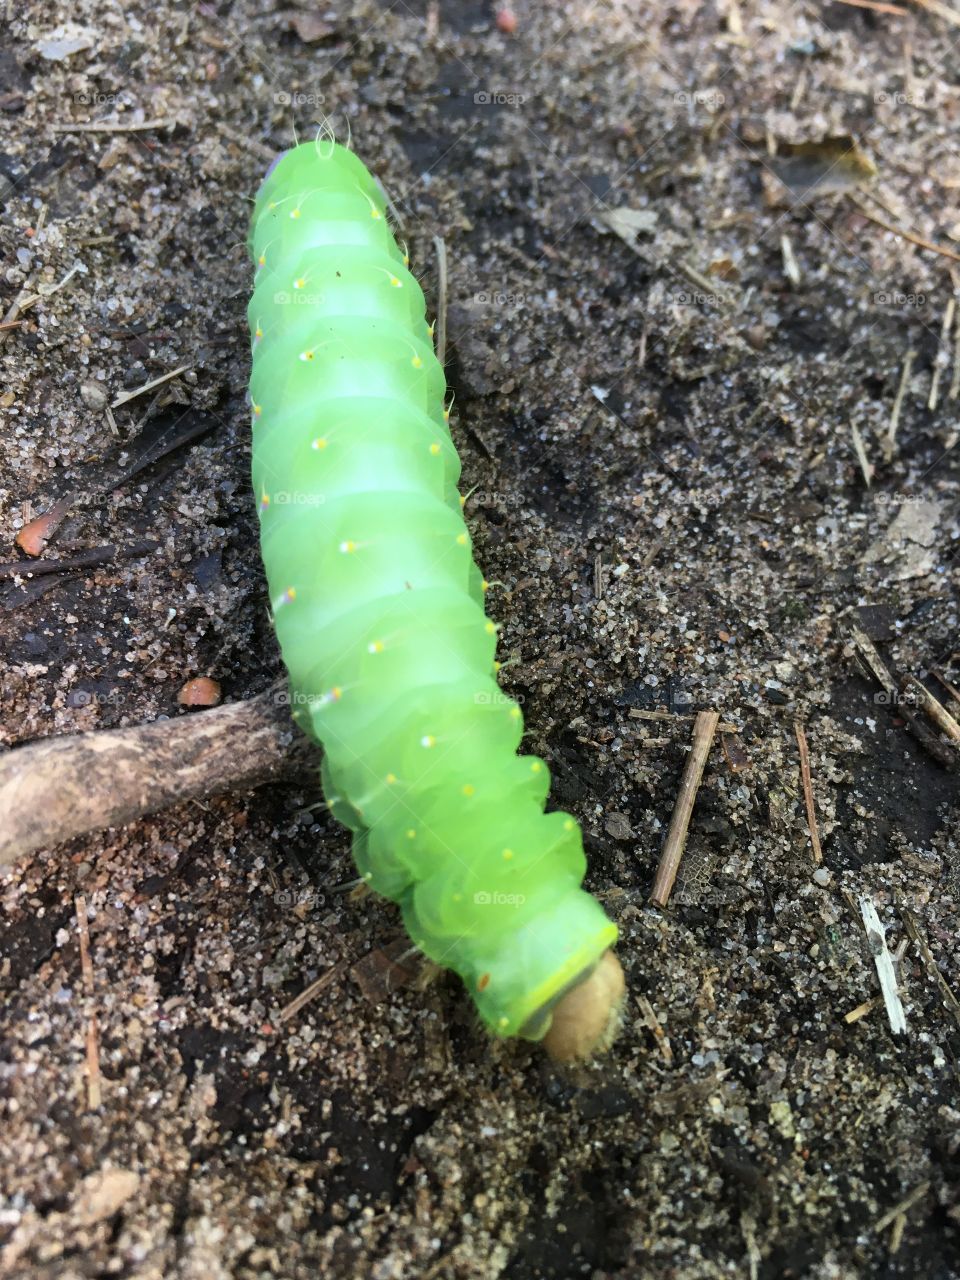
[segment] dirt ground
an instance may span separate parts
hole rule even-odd
[[[352,874],[347,840],[303,781],[210,800],[41,853],[5,872],[0,940],[0,1275],[16,1277],[472,1278],[960,1277],[960,1010],[941,985],[960,991],[956,749],[920,738],[855,657],[849,629],[858,624],[898,675],[915,674],[957,711],[931,669],[957,683],[958,408],[952,300],[960,262],[960,24],[928,5],[516,3],[513,33],[472,0],[277,9],[270,3],[7,3],[0,52],[1,535],[10,561],[24,520],[73,495],[47,557],[108,545],[153,549],[74,573],[0,581],[1,743],[178,716],[177,692],[189,676],[215,676],[229,701],[251,697],[278,677],[248,486],[246,226],[251,197],[271,157],[326,115],[384,181],[431,301],[437,297],[433,235],[447,241],[451,382],[471,525],[502,629],[505,685],[524,702],[530,745],[555,771],[554,799],[584,822],[593,889],[619,924],[629,993],[621,1036],[611,1054],[577,1071],[552,1068],[534,1046],[489,1042],[455,980],[389,964],[405,949],[396,909],[343,891]],[[647,901],[697,708],[722,712],[674,899],[664,912]],[[908,1032],[892,1034],[857,902],[873,899],[898,963]],[[798,763],[795,721],[804,723],[824,861],[816,876]],[[101,1104],[91,1110],[86,1045],[91,1015],[98,1021]],[[91,975],[84,981],[75,898],[87,902]],[[280,1011],[318,977],[322,988],[292,1017]],[[180,368],[179,375],[114,407],[114,400]]]

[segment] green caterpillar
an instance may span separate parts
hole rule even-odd
[[[390,230],[383,191],[353,152],[320,138],[287,151],[272,166],[256,198],[250,234],[256,282],[249,309],[252,344],[253,485],[259,504],[262,549],[275,625],[300,723],[323,747],[322,787],[333,815],[353,831],[353,853],[359,872],[373,889],[399,904],[411,939],[430,959],[460,975],[487,1026],[499,1036],[544,1037],[562,995],[593,972],[618,933],[595,900],[580,888],[586,867],[580,828],[565,812],[544,813],[550,773],[542,760],[517,754],[523,730],[520,707],[497,688],[496,626],[484,613],[485,580],[474,562],[459,489],[460,462],[449,431],[445,380],[425,317],[424,296]]]

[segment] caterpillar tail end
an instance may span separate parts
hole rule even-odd
[[[622,968],[613,950],[608,948],[597,963],[559,997],[550,1011],[551,1022],[541,1041],[549,1056],[556,1062],[567,1063],[586,1060],[607,1050],[612,1044],[619,1030],[625,993],[625,981]]]

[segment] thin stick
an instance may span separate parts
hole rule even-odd
[[[894,1222],[895,1218],[906,1213],[928,1193],[931,1185],[930,1181],[925,1180],[912,1190],[896,1205],[878,1219],[874,1226],[874,1231],[880,1233]]]
[[[915,695],[920,706],[934,724],[955,743],[960,745],[960,724],[921,682],[912,675],[906,675],[901,682],[901,689],[904,693],[908,690]]]
[[[940,345],[934,363],[928,400],[928,410],[933,411],[937,408],[939,384],[942,373],[948,361],[947,347],[955,310],[955,301],[952,296],[948,301],[943,314],[940,337]]]
[[[685,845],[693,809],[709,753],[720,719],[719,712],[712,711],[699,711],[694,722],[692,746],[686,762],[677,799],[661,856],[650,900],[660,907],[666,907],[676,879]]]
[[[283,1008],[279,1015],[279,1021],[283,1022],[291,1018],[310,1002],[313,998],[332,983],[344,967],[343,963],[333,965]]]
[[[892,410],[884,450],[884,457],[887,462],[891,461],[895,452],[895,444],[902,404],[917,353],[915,349],[910,348],[906,353]]]
[[[647,996],[641,995],[638,1000],[644,1015],[644,1021],[656,1040],[661,1054],[665,1062],[672,1065],[673,1061],[672,1046]]]
[[[942,672],[935,668],[931,668],[931,673],[934,677],[949,694],[952,699],[960,706],[960,690],[942,674]]]
[[[157,118],[137,123],[113,122],[97,122],[55,123],[50,126],[52,131],[60,133],[133,133],[158,129],[174,127],[177,123],[175,119]]]
[[[856,425],[851,422],[850,427],[854,447],[866,486],[870,488],[874,472],[874,467],[869,461],[861,435]]]
[[[184,364],[171,371],[152,380],[133,390],[121,394],[111,403],[110,408],[114,409],[142,395],[167,382],[192,368],[191,364]]]
[[[853,1024],[868,1014],[875,1008],[882,1003],[882,997],[876,996],[865,1001],[844,1016],[844,1021],[848,1024]]]
[[[434,245],[437,259],[438,279],[438,306],[436,330],[436,352],[438,360],[442,366],[445,361],[447,338],[447,314],[448,272],[447,255],[445,241],[441,236],[434,236]]]
[[[960,1003],[941,971],[914,914],[905,907],[901,907],[901,914],[907,934],[919,949],[929,972],[938,986],[943,1002],[950,1010],[960,1027]]]
[[[907,231],[881,219],[868,210],[858,198],[850,195],[864,217],[891,234],[908,241],[923,249],[933,252],[950,260],[960,262],[960,254],[930,241],[914,233]]]
[[[3,321],[0,325],[0,344],[4,343],[7,332],[14,327],[14,323],[19,315],[23,303],[29,295],[36,277],[36,271],[30,275],[21,288],[16,297],[3,317]]]
[[[915,5],[940,17],[950,24],[960,27],[960,14],[939,0],[914,0]]]
[[[913,711],[905,702],[890,671],[872,642],[860,626],[853,624],[849,628],[850,641],[863,663],[883,689],[885,697],[878,700],[907,724],[910,730],[927,752],[947,769],[954,769],[957,764],[956,752],[944,744],[940,740]]]
[[[100,1066],[99,1059],[99,1039],[96,1012],[91,1010],[86,1035],[86,1058],[88,1110],[93,1111],[100,1107],[102,1099]],[[85,993],[91,1000],[94,995],[94,974],[90,951],[89,927],[85,897],[78,894],[75,898],[75,907],[78,925],[79,945],[82,975]]]
[[[838,0],[838,2],[852,7],[858,7],[893,16],[909,16],[908,10],[894,4],[884,3],[879,0]]]
[[[650,710],[639,708],[631,708],[627,715],[631,718],[648,721],[682,723],[689,723],[695,720],[695,715],[684,713],[678,713],[658,709]],[[719,733],[736,734],[741,732],[742,726],[727,722],[721,722],[716,729]]]
[[[822,849],[819,835],[811,777],[807,739],[802,724],[798,720],[795,724],[795,731],[799,754],[801,777],[814,863],[819,866],[822,862]]]
[[[20,578],[29,579],[46,574],[65,573],[80,569],[96,567],[115,560],[137,558],[155,551],[159,545],[156,541],[145,540],[125,547],[112,544],[90,549],[71,557],[59,560],[47,560],[39,559],[28,561],[19,560],[0,564],[0,580]]]

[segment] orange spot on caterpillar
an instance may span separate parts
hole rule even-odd
[[[478,991],[484,991],[490,983],[490,973],[485,973],[478,979],[477,986]]]

